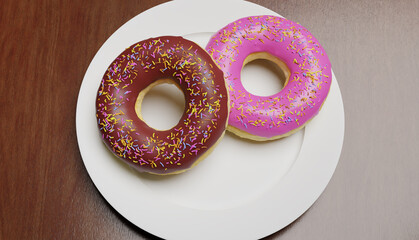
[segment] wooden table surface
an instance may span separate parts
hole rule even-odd
[[[95,54],[107,38],[125,22],[145,10],[165,1],[161,0],[113,1],[105,0],[79,1],[55,1],[51,0],[33,1],[2,0],[0,7],[0,157],[0,239],[156,239],[152,235],[129,223],[104,200],[89,177],[82,161],[76,140],[75,117],[77,96],[85,72]],[[333,177],[325,191],[310,209],[297,220],[284,229],[266,238],[269,239],[419,239],[419,41],[419,0],[393,1],[374,0],[370,1],[296,1],[253,0],[253,1],[305,26],[319,39],[329,55],[343,95],[346,122],[344,144],[339,164]]]

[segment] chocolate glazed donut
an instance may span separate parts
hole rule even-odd
[[[99,129],[105,144],[116,156],[140,172],[147,172],[157,174],[172,174],[182,172],[192,167],[206,156],[223,135],[225,131],[228,119],[228,95],[223,74],[206,51],[193,42],[179,37],[166,36],[145,40],[137,43],[128,48],[115,59],[108,68],[104,75],[98,90],[96,102],[96,113]],[[154,86],[168,81],[176,84],[185,95],[185,109],[179,123],[171,129],[162,131],[151,128],[142,120],[140,110],[141,102],[146,92]]]

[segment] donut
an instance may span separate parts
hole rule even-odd
[[[240,19],[229,24],[213,35],[207,45],[206,49],[224,73],[230,97],[230,115],[227,129],[241,137],[261,141],[277,139],[288,136],[302,128],[319,112],[328,94],[332,81],[331,65],[325,51],[311,33],[301,25],[280,17],[265,15],[261,16],[253,16]],[[240,77],[243,66],[254,59],[266,59],[272,61],[283,70],[286,80],[283,88],[279,93],[269,96],[257,96],[250,93],[243,87]]]
[[[228,94],[224,79],[223,74],[206,51],[194,43],[181,37],[169,36],[164,36],[145,40],[132,45],[123,52],[110,64],[101,81],[96,98],[96,112],[97,122],[101,136],[106,146],[119,158],[138,171],[162,175],[181,173],[191,168],[208,155],[224,134],[227,126],[229,109]],[[142,118],[140,109],[142,100],[146,93],[154,86],[165,82],[174,83],[183,92],[185,99],[185,108],[182,116],[177,125],[168,130],[157,130],[147,125]]]

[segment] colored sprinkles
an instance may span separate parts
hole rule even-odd
[[[322,104],[326,98],[331,84],[331,65],[324,50],[310,32],[298,24],[286,19],[274,16],[255,16],[237,20],[222,29],[212,37],[206,48],[217,64],[224,72],[230,96],[230,112],[229,125],[254,135],[266,138],[270,138],[283,135],[303,125],[318,113]],[[282,60],[288,67],[291,73],[287,85],[277,94],[268,97],[256,96],[246,91],[240,81],[241,70],[246,57],[253,53],[266,52]]]
[[[114,154],[138,170],[161,174],[174,173],[188,169],[204,153],[216,142],[225,130],[228,111],[228,97],[222,72],[216,65],[208,54],[196,44],[180,37],[159,37],[137,43],[128,48],[112,62],[104,75],[98,91],[96,105],[98,125],[105,143]],[[160,79],[172,79],[183,90],[185,97],[185,111],[181,120],[174,128],[166,131],[160,131],[152,129],[135,114],[135,103],[139,93],[153,82]]]

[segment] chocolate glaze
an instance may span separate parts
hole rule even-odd
[[[96,103],[96,114],[100,131],[104,142],[115,155],[139,171],[160,174],[174,173],[188,169],[221,137],[225,130],[228,113],[228,97],[222,71],[218,68],[206,51],[193,42],[179,37],[166,36],[145,40],[137,43],[128,48],[115,59],[105,72],[98,91]],[[152,83],[161,79],[171,79],[177,84],[183,92],[185,97],[185,109],[181,119],[177,125],[169,130],[161,131],[153,129],[138,117],[135,111],[135,102],[140,92]]]

